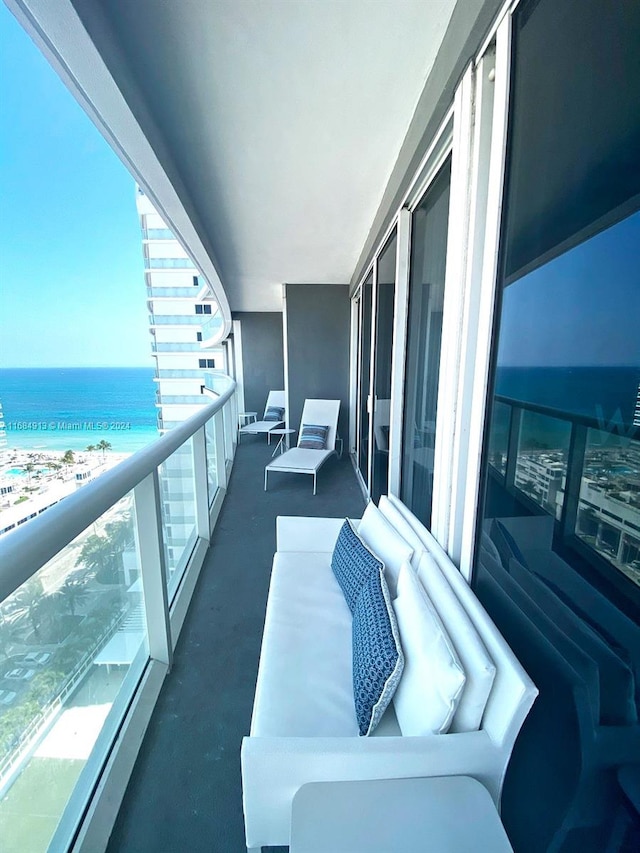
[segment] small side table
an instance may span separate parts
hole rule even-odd
[[[490,795],[481,783],[468,776],[443,777],[344,782],[322,782],[305,784],[295,794],[292,805],[290,853],[389,853],[394,850],[409,853],[427,850],[431,853],[476,853],[483,851],[494,853],[514,853]]]
[[[257,412],[238,412],[239,425],[239,429],[253,422],[254,424],[257,420]]]
[[[286,438],[286,449],[288,449],[289,440],[288,436],[295,433],[296,429],[284,428],[277,428],[269,431],[269,436],[274,435],[280,435],[280,440],[276,445],[272,454],[272,459],[279,450],[281,454],[285,452],[285,436]]]

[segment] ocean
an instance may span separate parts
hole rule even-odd
[[[154,370],[150,367],[129,368],[0,368],[0,400],[3,410],[8,447],[21,449],[80,450],[104,440],[110,442],[112,452],[133,453],[159,437],[156,418]]]
[[[566,413],[580,415],[595,419],[603,429],[615,425],[631,427],[633,420],[640,380],[640,366],[592,367],[516,367],[498,366],[496,377],[496,391],[499,395],[560,410]]]

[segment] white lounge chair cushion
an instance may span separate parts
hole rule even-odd
[[[334,451],[328,450],[314,450],[295,447],[278,456],[270,462],[267,468],[272,469],[295,473],[299,472],[312,473],[318,469]]]
[[[496,668],[473,624],[430,553],[423,552],[420,561],[418,576],[438,613],[456,651],[466,674],[466,682],[449,730],[453,732],[475,731],[480,728],[482,717],[496,674]]]
[[[251,737],[357,737],[359,732],[355,712],[352,676],[352,617],[339,585],[329,567],[327,553],[288,552],[275,554],[271,580],[251,727]]]
[[[448,732],[465,684],[465,673],[454,647],[435,609],[408,561],[401,567],[398,579],[398,596],[393,602],[405,658],[404,671],[393,700],[396,714],[403,736],[423,736]]]
[[[387,520],[373,502],[368,503],[358,529],[358,534],[368,547],[385,564],[385,575],[392,597],[395,597],[399,571],[405,561],[410,561],[413,555],[413,549]]]

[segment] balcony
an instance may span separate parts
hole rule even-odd
[[[364,502],[348,458],[326,465],[316,498],[303,478],[289,478],[267,493],[262,490],[263,470],[273,451],[261,437],[245,442],[236,454],[237,411],[233,383],[219,374],[206,377],[218,399],[193,418],[1,542],[2,673],[38,656],[37,663],[21,669],[34,675],[12,686],[11,706],[2,717],[0,767],[0,816],[4,851],[24,850],[24,820],[33,850],[65,849],[75,834],[107,761],[120,766],[130,760],[114,745],[118,732],[150,722],[110,843],[112,850],[198,849],[202,838],[220,839],[217,849],[241,850],[244,843],[239,765],[239,739],[248,732],[277,514],[361,515]],[[41,815],[40,785],[47,779],[47,817]],[[35,840],[32,802],[37,788],[40,816]],[[189,805],[175,809],[176,791],[188,791]],[[89,826],[88,849],[99,849],[97,830]]]
[[[203,315],[188,314],[180,315],[163,315],[149,314],[149,323],[151,327],[158,326],[201,326],[203,321]]]
[[[164,368],[158,370],[156,374],[157,378],[162,379],[201,379],[203,375],[203,368],[187,369],[182,369]]]
[[[181,287],[175,286],[169,286],[165,287],[157,286],[147,286],[147,298],[159,299],[168,298],[168,299],[181,298],[192,299],[194,295],[194,290],[193,285],[186,285]]]
[[[144,257],[144,263],[145,269],[149,270],[160,269],[195,269],[195,266],[191,260],[187,258],[150,258]]]
[[[613,423],[497,395],[494,411],[489,452],[489,473],[494,495],[498,490],[511,496],[526,514],[550,514],[555,520],[557,540],[570,547],[597,568],[613,567],[640,586],[640,428],[620,419]]]
[[[200,352],[201,348],[201,344],[197,341],[185,343],[165,342],[156,342],[154,341],[151,348],[153,353]]]
[[[148,240],[176,240],[176,239],[171,230],[167,228],[143,228],[142,233],[143,239]]]

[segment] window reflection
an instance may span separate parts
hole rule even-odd
[[[561,516],[566,478],[568,454],[571,430],[570,423],[525,410],[521,414],[520,431],[515,472],[515,486],[536,503],[559,520]]]
[[[640,442],[627,439],[599,430],[589,429],[588,434],[581,482],[575,533],[580,539],[617,567],[635,583],[640,584]]]
[[[511,415],[511,407],[503,403],[496,402],[493,409],[490,433],[489,450],[489,464],[501,474],[505,476],[506,470],[506,466]]]

